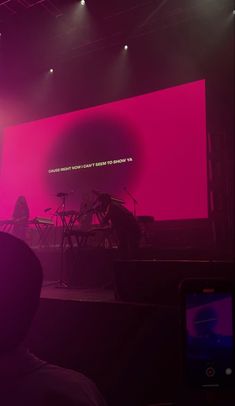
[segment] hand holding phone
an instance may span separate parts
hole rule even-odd
[[[184,368],[183,366],[185,380],[189,386],[208,389],[221,387],[234,388],[235,365],[234,358],[235,354],[234,339],[234,291],[231,282],[223,280],[206,279],[188,279],[183,282],[180,289],[182,322],[182,329]]]

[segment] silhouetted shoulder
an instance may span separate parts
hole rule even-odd
[[[96,386],[92,381],[81,373],[68,369],[49,364],[39,359],[32,354],[23,350],[19,350],[14,353],[0,357],[0,405],[3,406],[64,406],[106,406],[104,399]]]

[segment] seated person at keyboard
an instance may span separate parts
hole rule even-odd
[[[29,217],[29,210],[27,202],[24,196],[19,196],[15,204],[14,210],[13,213],[13,218],[14,224],[12,233],[17,237],[23,240],[27,239],[26,238],[26,234],[28,225]]]
[[[39,304],[42,279],[42,269],[39,260],[30,248],[22,241],[9,234],[0,232],[0,324],[1,328],[0,333],[0,406],[105,406],[105,402],[94,383],[82,374],[77,372],[52,365],[37,358],[24,347],[24,340]]]

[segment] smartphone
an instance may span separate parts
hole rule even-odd
[[[235,381],[235,376],[234,315],[234,285],[230,281],[214,279],[190,279],[183,281],[180,287],[182,333],[183,367],[183,373],[186,383],[192,387],[203,388],[224,387],[233,388]]]

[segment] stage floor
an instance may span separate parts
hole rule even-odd
[[[41,293],[41,298],[45,299],[68,300],[76,301],[108,302],[108,303],[116,301],[114,291],[112,288],[101,288],[85,289],[60,287],[58,282],[54,281],[45,281],[42,288]]]

